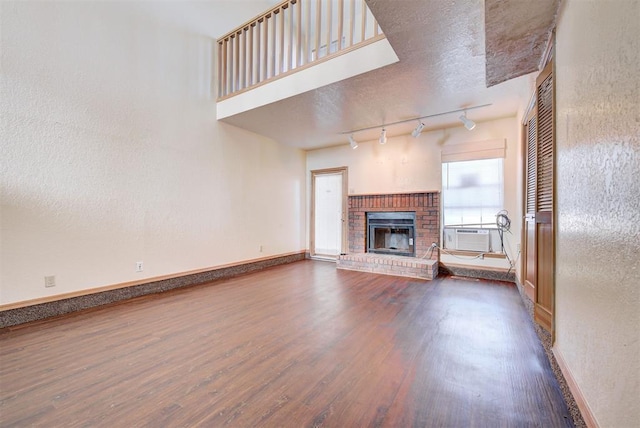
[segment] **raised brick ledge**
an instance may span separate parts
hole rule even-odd
[[[437,260],[426,259],[411,257],[365,253],[340,255],[337,260],[337,269],[352,270],[373,273],[391,275],[408,277],[429,280],[436,278],[438,274],[438,264]]]

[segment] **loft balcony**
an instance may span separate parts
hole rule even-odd
[[[364,0],[286,0],[250,21],[217,39],[218,54],[217,83],[217,118],[222,119],[293,96],[397,62],[398,58]]]

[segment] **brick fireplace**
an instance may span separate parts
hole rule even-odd
[[[367,245],[366,240],[367,225],[366,218],[366,212],[415,212],[416,217],[415,226],[415,251],[416,257],[421,257],[428,252],[432,243],[439,243],[439,213],[440,209],[439,202],[439,192],[422,192],[419,193],[376,195],[356,195],[348,197],[348,211],[349,231],[348,242],[349,253],[365,253]],[[435,250],[432,259],[437,260],[438,255]]]
[[[439,244],[440,226],[439,222],[440,202],[440,192],[418,192],[414,193],[403,193],[372,195],[353,195],[348,197],[348,216],[349,226],[348,245],[349,253],[338,258],[338,268],[431,279],[437,275],[438,258],[439,254],[437,249],[432,251],[430,247],[433,242]],[[415,257],[376,254],[367,252],[367,213],[415,213]]]

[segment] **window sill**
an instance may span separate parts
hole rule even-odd
[[[484,258],[507,259],[505,253],[485,252],[471,251],[455,250],[451,250],[445,249],[442,253],[457,256],[461,256],[476,257],[481,256]]]

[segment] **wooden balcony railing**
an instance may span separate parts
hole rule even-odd
[[[384,38],[383,33],[364,0],[286,0],[253,20],[248,22],[218,39],[218,101],[227,98],[266,82],[279,78],[318,62],[326,60],[351,50]]]

